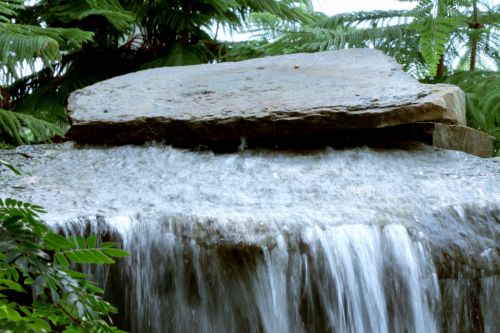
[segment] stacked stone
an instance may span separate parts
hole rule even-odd
[[[262,145],[294,147],[297,143],[303,142],[328,145],[356,140],[366,144],[381,137],[404,136],[426,142],[440,148],[460,150],[483,157],[491,156],[493,149],[492,138],[482,132],[466,127],[464,93],[457,87],[449,85],[423,85],[403,71],[400,65],[393,59],[379,51],[371,49],[348,49],[310,54],[297,54],[262,58],[240,62],[151,69],[113,78],[74,92],[70,98],[68,109],[72,125],[67,137],[81,144],[139,144],[149,141],[160,141],[173,145],[193,148],[222,146],[228,149]]]

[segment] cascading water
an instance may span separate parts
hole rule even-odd
[[[125,305],[124,313],[133,332],[159,332],[169,330],[176,332],[321,332],[436,332],[439,292],[437,276],[425,246],[420,240],[412,241],[405,227],[393,224],[383,227],[357,224],[320,227],[316,226],[278,232],[254,243],[224,243],[225,230],[213,230],[214,224],[209,229],[217,235],[208,235],[205,224],[210,221],[191,221],[183,217],[171,218],[166,217],[150,220],[113,219],[100,225],[116,232],[131,255],[121,266],[119,275],[128,277],[118,289],[115,275],[109,277],[109,285],[126,293],[118,296]],[[207,236],[222,238],[211,244],[205,242]],[[85,225],[77,222],[75,227]],[[256,230],[247,230],[255,235]]]
[[[410,149],[378,151],[364,148],[343,151],[328,149],[305,154],[261,151],[222,155],[205,152],[191,152],[158,146],[76,150],[67,145],[54,149],[50,146],[33,153],[21,179],[10,178],[6,183],[14,189],[37,187],[17,194],[30,201],[44,205],[50,213],[45,219],[69,235],[96,233],[103,239],[119,240],[131,255],[108,269],[89,270],[106,289],[106,296],[121,309],[116,321],[123,328],[136,332],[401,332],[475,331],[494,332],[500,327],[498,312],[499,305],[500,173],[498,164],[459,153],[420,147]]]

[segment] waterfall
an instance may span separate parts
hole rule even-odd
[[[130,255],[109,267],[84,267],[105,290],[106,296],[120,311],[114,320],[118,326],[136,333],[163,332],[493,332],[499,328],[500,210],[500,172],[496,163],[456,152],[443,151],[421,146],[406,150],[376,150],[365,148],[300,152],[245,151],[235,154],[218,155],[207,152],[190,152],[162,146],[75,149],[65,145],[33,153],[21,178],[7,178],[8,188],[34,188],[21,194],[22,199],[43,205],[48,211],[45,220],[69,236],[96,234],[104,241],[119,241]]]
[[[438,279],[428,242],[420,233],[413,233],[401,224],[375,225],[357,224],[276,228],[260,230],[250,228],[236,239],[231,226],[212,220],[199,220],[180,215],[145,217],[139,215],[134,218],[128,217],[80,219],[61,225],[67,235],[99,234],[103,240],[119,240],[130,255],[110,270],[87,269],[106,289],[107,297],[121,309],[117,323],[133,332],[441,332],[495,332],[499,322],[497,311],[500,294],[497,276],[474,279]],[[277,221],[268,221],[268,225],[275,225]]]
[[[404,226],[395,224],[381,226],[355,224],[277,231],[273,236],[267,235],[255,243],[224,241],[229,234],[213,221],[209,231],[204,227],[210,221],[192,221],[188,217],[163,217],[155,219],[133,219],[124,217],[108,220],[93,219],[92,231],[111,234],[122,242],[131,255],[120,263],[119,273],[115,275],[107,272],[107,287],[109,296],[122,298],[118,302],[125,305],[122,315],[133,332],[411,332],[437,332],[438,326],[439,284],[425,239],[412,239]],[[79,220],[68,233],[81,234],[77,227],[87,225]],[[217,236],[221,241],[205,242]],[[123,285],[117,284],[121,277]]]

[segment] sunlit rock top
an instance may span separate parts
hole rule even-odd
[[[396,61],[379,51],[371,49],[350,49],[309,54],[297,54],[262,58],[239,62],[150,69],[110,79],[74,92],[70,98],[68,107],[72,125],[67,137],[81,143],[109,143],[113,144],[138,143],[153,140],[194,145],[218,141],[283,138],[301,135],[318,134],[341,130],[379,128],[422,121],[441,120],[460,123],[462,115],[455,120],[446,109],[447,102],[443,95],[420,83],[404,72]]]

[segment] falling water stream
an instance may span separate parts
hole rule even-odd
[[[7,176],[3,181],[6,193],[44,206],[48,211],[45,220],[68,235],[97,233],[102,240],[118,240],[131,255],[110,268],[88,269],[105,288],[107,298],[119,307],[120,315],[114,320],[119,326],[137,333],[162,332],[497,332],[500,326],[500,164],[461,153],[420,146],[389,150],[358,148],[347,150],[326,149],[302,152],[248,151],[231,154],[186,151],[158,145],[76,149],[69,144],[17,149],[20,156],[11,157],[23,171],[23,177]]]

